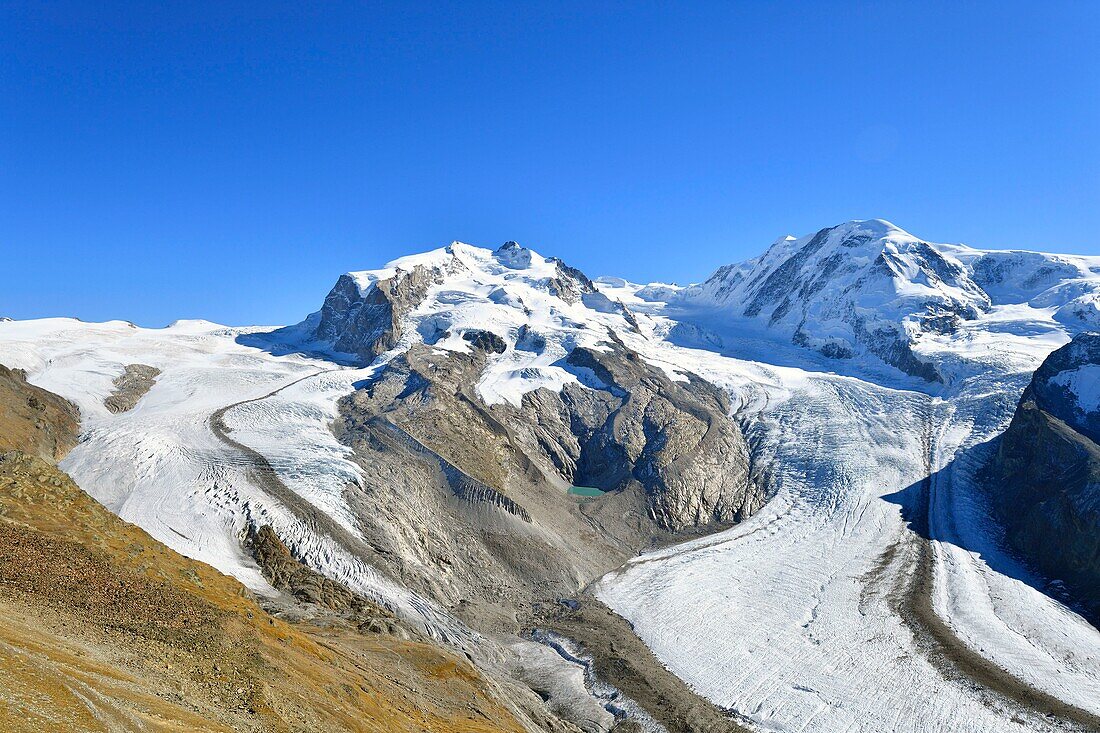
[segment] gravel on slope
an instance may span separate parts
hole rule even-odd
[[[158,368],[143,364],[127,364],[124,369],[124,373],[114,380],[115,391],[104,400],[104,404],[109,411],[113,413],[126,412],[133,408],[147,392],[151,389],[161,372]]]
[[[593,660],[594,671],[599,679],[617,688],[634,701],[671,733],[750,733],[750,729],[737,722],[732,716],[696,693],[683,681],[668,671],[636,635],[630,623],[592,596],[578,600],[544,607],[538,625],[579,644]]]

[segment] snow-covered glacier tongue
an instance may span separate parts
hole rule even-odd
[[[595,584],[597,595],[625,618],[668,667],[709,698],[769,731],[909,731],[1096,730],[1100,725],[1100,634],[1005,548],[984,472],[1024,388],[1043,359],[1089,321],[1065,317],[1065,306],[1088,315],[1088,296],[1098,282],[1100,258],[980,250],[922,242],[883,221],[851,222],[804,238],[779,240],[762,258],[722,269],[699,286],[634,285],[609,278],[600,287],[657,324],[652,348],[728,390],[753,449],[752,462],[769,475],[775,496],[760,512],[731,530],[640,556]],[[894,333],[893,347],[865,338],[873,333]]]

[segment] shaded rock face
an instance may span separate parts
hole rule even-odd
[[[552,294],[569,303],[575,303],[583,299],[584,295],[596,294],[597,290],[588,277],[580,270],[567,265],[561,259],[551,258],[556,265],[557,275],[548,281],[548,291]]]
[[[400,271],[391,277],[374,282],[364,292],[353,278],[346,274],[341,276],[326,298],[320,313],[320,320],[314,335],[318,340],[332,343],[335,350],[356,355],[367,362],[395,346],[402,336],[402,322],[405,315],[422,301],[431,285],[440,281],[442,274],[433,268],[418,266],[409,271]]]
[[[503,338],[491,331],[479,330],[474,331],[466,331],[463,335],[463,339],[471,343],[472,346],[487,352],[498,354],[503,353],[507,349],[507,345]]]
[[[1005,528],[1007,542],[1035,567],[1082,604],[1095,624],[1100,618],[1100,452],[1097,410],[1083,410],[1079,396],[1072,388],[1082,386],[1066,376],[1093,374],[1091,368],[1100,366],[1100,334],[1080,334],[1069,344],[1050,355],[1037,372],[1021,400],[989,469],[997,495],[995,505]],[[1100,382],[1083,385],[1100,391]]]
[[[1100,388],[1100,333],[1081,333],[1065,346],[1052,353],[1037,370],[1030,387],[1035,402],[1045,411],[1096,443],[1100,443],[1100,411],[1096,403]]]
[[[618,492],[639,484],[645,492],[649,518],[661,529],[676,530],[715,523],[739,522],[762,504],[763,495],[750,483],[748,450],[738,427],[728,418],[729,406],[726,396],[704,380],[689,374],[686,382],[676,382],[618,342],[607,351],[579,348],[570,353],[567,363],[594,376],[593,388],[570,384],[559,394],[525,400],[522,412],[531,419],[515,421],[517,432],[529,430],[551,464],[570,483]],[[559,420],[534,419],[547,413]]]

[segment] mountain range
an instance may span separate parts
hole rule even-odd
[[[510,241],[493,250],[460,243],[339,276],[315,314],[276,329],[182,320],[162,329],[61,319],[0,322],[0,395],[10,449],[19,451],[21,476],[45,472],[165,559],[159,578],[194,572],[219,578],[170,590],[187,600],[210,584],[245,599],[244,647],[270,665],[270,625],[299,649],[329,643],[359,670],[347,678],[368,696],[330,702],[342,673],[309,657],[285,662],[275,673],[241,672],[247,704],[226,707],[215,687],[194,687],[210,729],[301,730],[757,731],[1100,730],[1100,447],[1100,258],[926,242],[883,220],[865,220],[775,241],[759,258],[722,267],[698,284],[635,283],[609,276],[597,278]],[[16,593],[18,554],[0,558],[0,602],[46,614],[59,600]],[[296,674],[320,675],[318,707],[295,711],[285,695]],[[158,729],[128,696],[101,730]],[[174,648],[190,668],[243,663],[200,658],[185,644]],[[53,672],[68,685],[86,673],[54,662]],[[123,629],[129,644],[150,645],[145,627]],[[183,720],[165,690],[158,716]],[[94,703],[71,703],[94,719]],[[462,692],[438,693],[440,678]]]

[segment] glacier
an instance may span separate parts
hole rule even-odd
[[[170,547],[237,577],[257,593],[273,593],[239,543],[248,523],[270,523],[309,566],[370,595],[459,647],[478,643],[475,633],[377,572],[332,537],[356,527],[341,493],[360,470],[329,429],[339,401],[412,344],[464,352],[481,331],[502,342],[474,388],[485,404],[519,404],[530,391],[590,384],[595,377],[563,363],[576,346],[599,349],[609,332],[674,380],[693,372],[726,391],[751,445],[753,464],[768,475],[773,497],[758,513],[730,529],[642,554],[595,583],[594,593],[625,619],[666,666],[699,693],[763,731],[985,731],[1089,729],[1100,717],[1100,632],[1043,589],[1043,582],[1002,548],[978,475],[993,439],[1006,428],[1022,390],[1043,358],[1079,331],[1100,329],[1100,259],[927,243],[882,220],[866,220],[778,240],[758,259],[725,267],[698,285],[637,284],[611,277],[591,281],[557,261],[511,243],[494,251],[460,243],[344,277],[330,296],[373,305],[379,283],[426,272],[407,308],[388,295],[395,336],[360,354],[339,340],[332,307],[282,330],[185,321],[160,329],[62,319],[0,322],[0,361],[77,404],[84,418],[81,443],[61,465],[90,494]],[[221,410],[232,439],[263,456],[298,501],[330,519],[334,531],[324,535],[254,484],[249,466],[210,430],[211,419]],[[133,410],[113,415],[102,404],[129,363],[160,368],[161,376]],[[1070,384],[1084,406],[1095,403],[1096,382],[1090,372]]]

